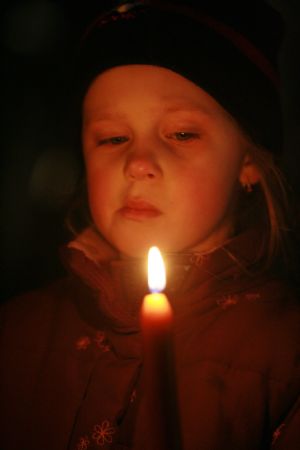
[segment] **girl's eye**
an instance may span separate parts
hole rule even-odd
[[[128,141],[128,137],[124,136],[113,136],[113,137],[102,139],[100,139],[97,143],[97,145],[104,145],[109,144],[114,145],[118,145]]]
[[[200,137],[199,133],[191,132],[179,131],[181,132],[175,132],[166,136],[169,138],[173,138],[179,141],[187,141],[195,139],[197,139]]]

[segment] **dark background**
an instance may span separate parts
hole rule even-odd
[[[81,36],[88,25],[101,11],[107,10],[121,2],[104,0],[75,2],[64,0],[25,0],[21,1],[8,1],[1,8],[1,103],[2,109],[1,134],[1,299],[9,297],[47,282],[62,273],[58,257],[58,248],[68,237],[68,232],[63,224],[65,212],[81,172],[75,149],[77,142],[78,130],[74,129],[71,86],[73,76],[71,62]],[[203,9],[247,35],[273,62],[278,62],[283,82],[282,99],[284,118],[285,140],[283,157],[287,178],[299,197],[300,190],[300,57],[300,4],[299,0],[221,1],[198,1],[184,3],[201,5]]]

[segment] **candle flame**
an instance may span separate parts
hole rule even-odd
[[[148,285],[151,292],[159,292],[163,291],[166,285],[166,274],[164,262],[160,252],[157,247],[151,247],[148,253]]]

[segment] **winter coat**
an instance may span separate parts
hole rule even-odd
[[[159,448],[159,436],[155,436],[148,420],[143,387],[143,356],[139,314],[142,298],[148,292],[143,261],[103,258],[95,234],[90,231],[65,248],[63,258],[70,274],[47,287],[7,302],[2,308],[0,404],[0,450],[68,450],[116,449],[153,450]],[[174,340],[175,362],[174,377],[177,387],[180,424],[174,433],[182,438],[181,448],[185,450],[245,450],[274,449],[295,450],[300,448],[299,409],[297,402],[300,397],[300,305],[288,285],[270,273],[254,274],[259,241],[257,231],[252,230],[226,242],[223,246],[207,254],[165,255],[169,269],[166,292],[174,311]]]

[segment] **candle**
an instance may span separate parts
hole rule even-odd
[[[151,293],[144,297],[141,312],[141,321],[143,337],[144,361],[144,385],[146,405],[146,418],[149,429],[146,438],[151,440],[150,447],[157,450],[177,450],[181,448],[180,441],[180,432],[177,405],[175,368],[173,358],[173,311],[166,295],[161,292],[165,287],[166,283],[165,267],[160,253],[157,247],[153,247],[149,250],[148,259],[148,282]]]

